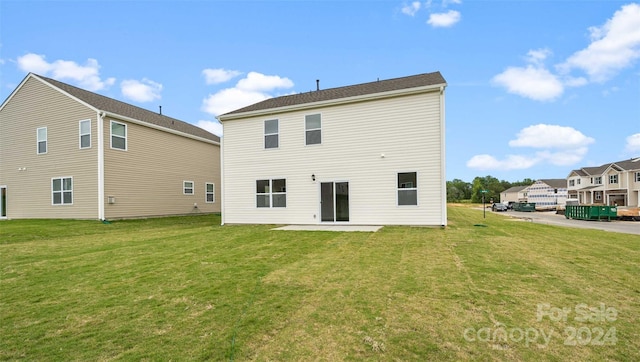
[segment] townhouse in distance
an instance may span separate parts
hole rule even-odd
[[[45,218],[110,219],[220,212],[220,141],[218,137],[194,125],[72,86],[56,80],[30,73],[0,106],[0,218]]]
[[[445,166],[445,80],[439,72],[434,72],[347,86],[313,91],[273,98],[218,116],[223,126],[222,149],[222,223],[295,224],[410,225],[443,226],[447,224]]]

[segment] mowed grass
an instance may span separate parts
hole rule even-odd
[[[487,213],[460,206],[450,206],[448,228],[386,227],[376,233],[273,231],[270,225],[219,226],[218,216],[204,216],[118,221],[106,225],[95,221],[19,220],[0,222],[0,360],[326,360],[590,360],[640,361],[640,236],[591,230],[564,228],[512,220],[502,215]]]

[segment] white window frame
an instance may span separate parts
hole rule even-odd
[[[72,176],[67,176],[63,177],[51,177],[51,206],[58,206],[73,205],[73,198],[74,200],[73,191],[73,184],[74,184]],[[64,192],[71,192],[71,203],[65,203],[64,201]],[[64,180],[68,178],[71,182],[71,186],[70,190],[64,190]],[[54,191],[54,180],[60,180],[61,184],[61,189],[58,191]],[[54,203],[54,195],[58,193],[60,194],[60,203]]]
[[[111,120],[110,123],[110,148],[116,150],[127,151],[128,149],[128,128],[126,123],[119,122]],[[119,135],[114,135],[113,132],[113,125],[116,124],[123,125],[125,133],[124,137]],[[125,146],[123,150],[123,148],[114,147],[113,144],[113,137],[121,138],[124,139]]]
[[[640,172],[635,172],[635,182],[640,182]]]
[[[259,209],[285,208],[287,208],[287,179],[284,177],[275,177],[271,178],[260,178],[255,180],[257,187],[257,182],[262,181],[269,181],[268,188],[268,192],[258,193],[256,190],[255,197],[256,197],[255,202],[255,207]],[[274,206],[273,197],[275,195],[285,195],[285,206]],[[275,180],[284,180],[285,190],[283,191],[273,191],[273,184]],[[268,194],[269,206],[258,206],[257,196],[264,196]]]
[[[320,113],[316,113],[312,114],[309,114],[305,115],[305,146],[308,146],[321,145],[323,140],[322,131],[322,114]],[[320,127],[318,128],[307,128],[307,117],[312,116],[316,116],[316,115],[320,117]],[[312,144],[307,143],[307,133],[311,131],[320,131],[320,142],[318,143],[310,143]]]
[[[264,120],[263,125],[263,146],[265,150],[276,149],[278,149],[280,144],[279,135],[279,129],[280,131],[279,123],[279,119],[267,119],[269,120]],[[266,130],[266,123],[271,121],[275,121],[277,126],[277,132],[273,133],[267,133]],[[267,147],[267,136],[275,136],[273,135],[277,136],[277,146],[275,147]]]
[[[418,171],[398,171],[395,176],[396,192],[396,207],[414,207],[418,206],[419,202],[418,203],[419,198],[417,185],[419,181]],[[400,196],[400,191],[415,191],[416,195],[416,203],[408,205],[400,205],[399,203],[400,199],[399,194]],[[408,187],[399,187],[402,186],[398,184],[398,179],[400,174],[404,174],[407,173],[415,173],[416,183],[414,186],[409,183],[405,183],[401,184]]]
[[[594,180],[593,183],[597,185],[601,185],[602,183],[602,177],[600,176],[596,176],[595,178],[594,176]]]
[[[36,139],[37,137],[36,147],[36,151],[38,155],[43,154],[47,154],[48,152],[48,131],[47,127],[40,127],[38,128],[37,129],[37,134]],[[44,152],[40,152],[40,148],[39,146],[41,142],[44,142],[45,148]],[[44,140],[40,139],[40,130],[44,130]]]
[[[215,203],[215,184],[211,182],[206,182],[205,185],[205,203]],[[211,185],[212,191],[209,191],[208,188],[209,185]],[[209,201],[209,195],[213,196],[211,201]]]
[[[618,174],[611,174],[613,175],[609,175],[609,184],[617,184],[618,182]]]
[[[183,180],[183,195],[186,195],[191,196],[195,195],[195,185],[194,181],[185,180],[184,182]],[[190,187],[186,185],[189,183],[191,184]],[[189,190],[191,190],[191,192],[186,192]]]
[[[92,133],[91,130],[91,121],[92,120],[88,119],[87,120],[83,120],[79,121],[79,148],[82,149],[87,149],[91,148],[91,143],[92,145],[91,138]],[[89,142],[88,146],[83,147],[82,142],[82,137],[84,136],[88,136]],[[82,128],[83,123],[88,123],[89,125],[89,129],[88,133],[83,133]]]
[[[575,186],[575,181],[574,179],[570,179],[569,182],[569,187],[571,187]]]
[[[594,198],[597,202],[598,201],[602,200],[602,193],[600,192],[595,192],[594,194]]]

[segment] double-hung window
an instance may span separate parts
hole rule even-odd
[[[110,125],[111,131],[111,148],[116,149],[127,150],[127,124],[121,123],[115,121],[111,121]]]
[[[71,177],[62,177],[58,178],[52,178],[52,205],[68,205],[73,203],[73,181]]]
[[[83,120],[79,122],[79,145],[81,149],[88,148],[92,147],[91,146],[91,120]]]
[[[417,205],[417,172],[402,172],[397,174],[397,200],[398,206],[413,205]]]
[[[612,175],[609,175],[609,184],[617,184],[618,182],[618,175],[616,174]]]
[[[265,179],[256,181],[256,206],[259,208],[265,208],[286,207],[286,179]]]
[[[205,199],[206,203],[214,203],[215,201],[215,187],[214,183],[205,183]]]
[[[311,115],[305,115],[305,145],[321,144],[322,139],[321,132],[321,114],[315,114]]]
[[[635,175],[635,182],[640,182],[640,172],[636,172]]]
[[[47,127],[42,127],[37,129],[37,154],[46,154],[47,152]]]
[[[276,118],[272,120],[264,120],[264,149],[279,148],[279,122]]]
[[[192,181],[183,181],[183,194],[186,195],[193,195],[194,193],[194,182]]]

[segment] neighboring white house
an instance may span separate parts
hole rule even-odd
[[[527,202],[528,188],[531,186],[514,186],[500,193],[500,202],[506,204],[510,202]]]
[[[640,156],[632,159],[614,162],[595,167],[586,167],[574,170],[570,172],[566,180],[568,187],[570,197],[578,199],[581,204],[599,204],[638,207],[640,198]]]
[[[542,179],[537,181],[527,188],[527,202],[531,203],[535,203],[537,210],[552,209],[556,209],[557,206],[564,206],[568,197],[567,183],[565,179]]]
[[[319,90],[270,99],[218,116],[223,126],[222,153],[222,223],[304,224],[345,223],[364,225],[446,225],[445,136],[445,92],[446,82],[439,72],[430,73],[323,90]]]

